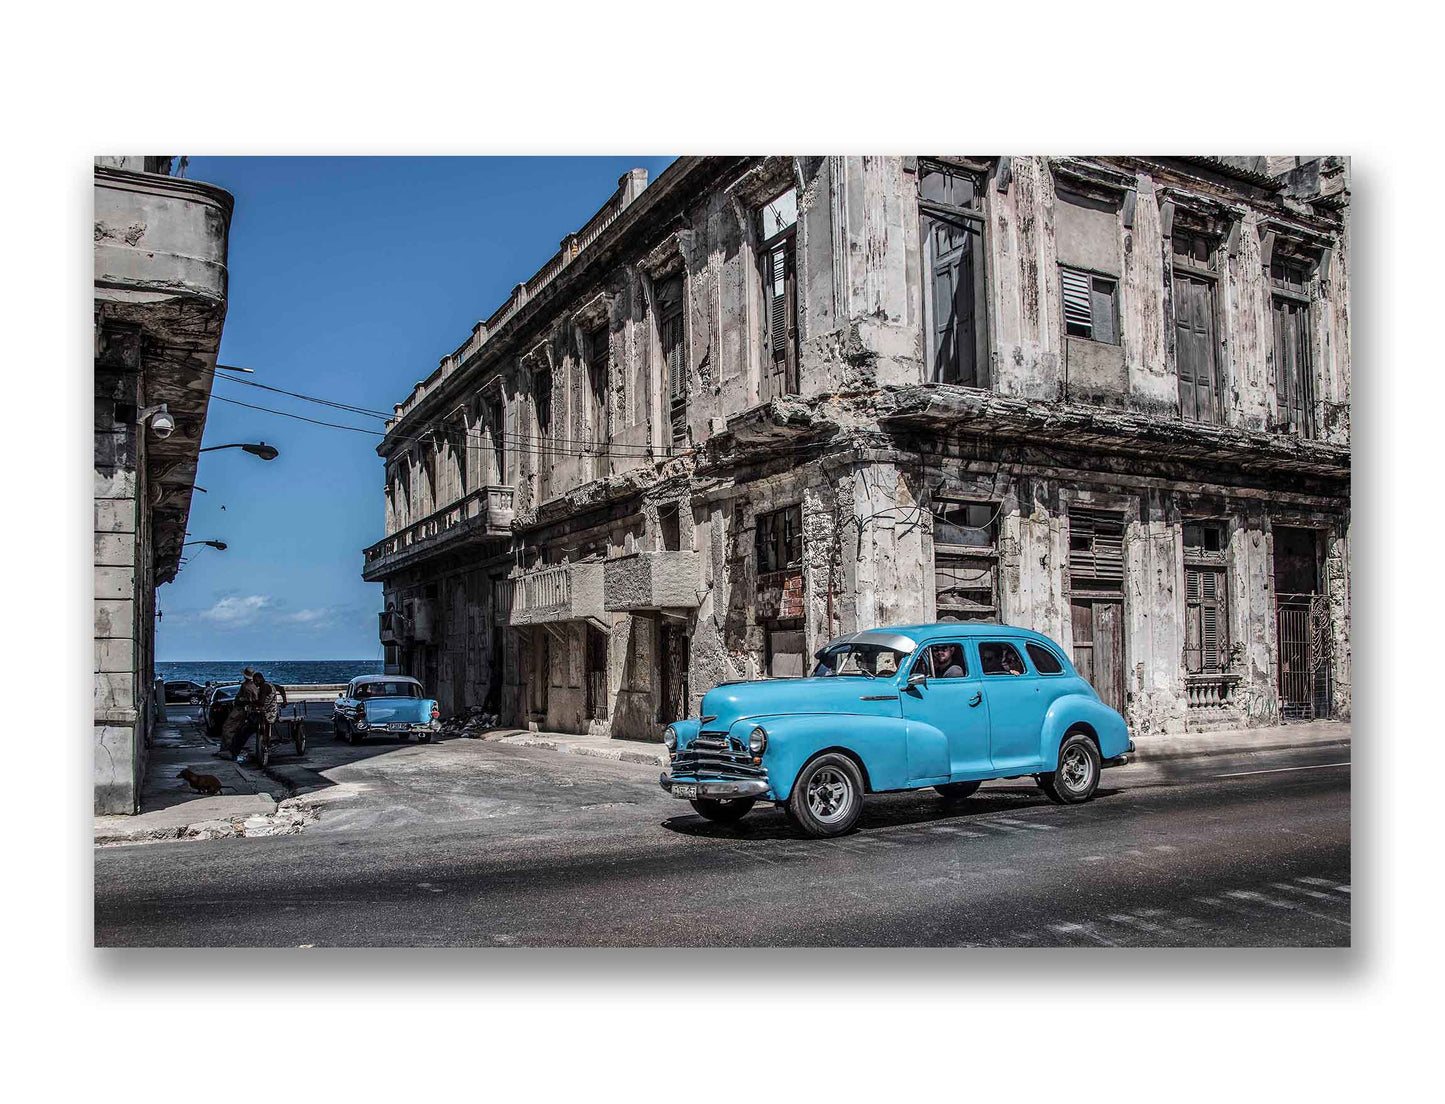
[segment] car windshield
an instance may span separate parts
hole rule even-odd
[[[894,676],[905,658],[905,654],[895,649],[880,645],[855,642],[833,646],[825,650],[819,657],[812,677],[847,676],[857,676],[870,678]]]
[[[414,684],[406,682],[372,682],[358,685],[355,694],[355,698],[394,697],[416,698],[420,696],[419,688]]]

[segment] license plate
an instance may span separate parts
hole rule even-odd
[[[390,723],[386,726],[388,731],[404,731],[408,730],[410,726],[405,723]]]
[[[674,783],[671,791],[673,796],[679,798],[695,799],[698,795],[698,784]]]

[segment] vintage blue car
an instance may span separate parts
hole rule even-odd
[[[436,702],[425,697],[421,682],[413,678],[396,675],[373,675],[354,678],[334,703],[333,721],[335,737],[358,745],[370,735],[386,735],[403,739],[414,736],[420,742],[429,742],[440,727],[440,713]]]
[[[805,833],[820,838],[848,832],[859,815],[864,793],[935,787],[947,801],[968,797],[987,779],[1033,775],[1050,799],[1073,804],[1093,797],[1103,767],[1121,765],[1133,747],[1123,717],[1103,702],[1054,641],[1037,632],[993,624],[941,623],[869,630],[840,637],[819,651],[811,677],[722,684],[703,697],[701,718],[674,723],[663,732],[672,768],[659,779],[662,787],[714,822],[735,823],[760,799],[778,803]]]

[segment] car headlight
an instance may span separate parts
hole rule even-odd
[[[677,747],[677,735],[673,725],[668,725],[664,730],[662,737],[664,745],[670,753],[675,751]]]
[[[753,728],[749,736],[749,748],[753,755],[758,756],[762,755],[766,748],[767,744],[767,732],[760,726]]]

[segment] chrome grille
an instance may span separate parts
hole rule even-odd
[[[764,767],[753,764],[751,754],[723,733],[703,731],[689,746],[680,750],[672,759],[672,774],[727,779],[755,779],[768,777]]]

